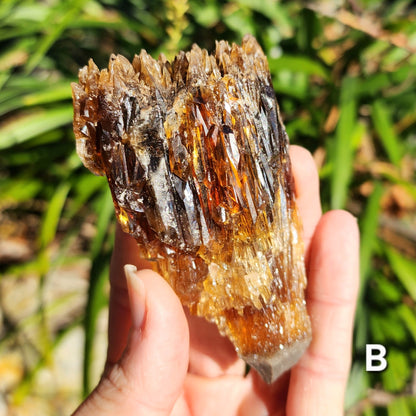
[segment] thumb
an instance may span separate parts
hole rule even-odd
[[[168,284],[156,273],[150,270],[138,271],[133,265],[126,265],[125,269],[130,305],[132,325],[130,329],[127,345],[119,361],[107,369],[99,384],[74,415],[78,416],[95,414],[124,416],[131,415],[161,416],[169,415],[175,403],[181,394],[189,360],[189,333],[187,321],[178,298]]]

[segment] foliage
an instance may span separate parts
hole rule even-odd
[[[156,0],[68,0],[3,0],[0,4],[0,224],[6,242],[15,233],[31,242],[32,255],[26,260],[10,259],[0,264],[2,274],[19,278],[34,272],[41,282],[63,262],[86,256],[91,260],[90,285],[84,327],[86,332],[84,376],[84,395],[90,388],[91,349],[98,313],[106,302],[106,279],[114,227],[110,200],[105,181],[93,176],[82,167],[75,153],[71,128],[72,112],[70,82],[76,80],[77,71],[92,57],[99,67],[106,67],[110,53],[120,53],[131,58],[143,47],[156,56],[161,52],[171,55],[179,48],[189,48],[193,41],[211,50],[217,38],[239,42],[248,31],[257,37],[269,59],[273,82],[291,141],[306,147],[313,153],[320,171],[324,209],[347,208],[358,217],[361,228],[361,285],[355,332],[354,361],[346,402],[349,415],[415,415],[415,401],[411,397],[411,379],[416,367],[416,187],[415,183],[416,137],[416,8],[411,0],[387,1],[363,0],[330,2],[318,1],[305,3],[285,1],[211,0]],[[49,351],[72,324],[62,327],[59,333],[48,333],[46,319],[39,319],[46,335],[38,364],[27,371],[24,387],[14,393],[14,400],[24,400],[35,372],[48,363]],[[382,343],[388,347],[389,369],[381,374],[365,372],[365,343]],[[86,220],[93,218],[94,236],[82,240],[86,250],[79,250],[79,231]],[[22,322],[10,327],[0,343],[0,349],[20,332]],[[17,226],[7,235],[4,224],[11,222]],[[375,392],[385,394],[385,400],[377,400]],[[45,312],[40,305],[37,315],[45,317]],[[30,225],[24,218],[34,218]]]

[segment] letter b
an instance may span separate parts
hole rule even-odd
[[[385,370],[387,366],[387,360],[384,358],[386,354],[386,349],[383,345],[379,344],[366,344],[366,372],[379,372]]]

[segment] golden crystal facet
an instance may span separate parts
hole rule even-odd
[[[74,129],[78,153],[86,166],[94,173],[107,176],[118,219],[124,231],[135,237],[144,257],[155,262],[155,267],[171,285],[183,303],[194,313],[216,323],[221,333],[229,337],[239,355],[258,370],[266,381],[271,382],[296,362],[310,342],[311,332],[304,297],[306,283],[300,222],[294,200],[294,189],[288,150],[288,138],[281,120],[265,56],[254,38],[246,35],[240,47],[220,40],[213,55],[195,45],[188,53],[180,52],[172,63],[162,56],[156,61],[143,50],[131,63],[122,56],[111,56],[108,69],[100,71],[92,61],[79,72],[79,84],[73,84],[74,112]]]

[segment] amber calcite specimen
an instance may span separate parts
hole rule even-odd
[[[79,72],[79,84],[73,84],[74,122],[77,150],[86,167],[96,174],[106,175],[110,186],[118,220],[124,230],[137,240],[143,257],[155,261],[155,268],[171,285],[183,303],[194,313],[216,323],[221,333],[229,337],[241,357],[260,372],[266,381],[271,382],[296,362],[310,342],[311,331],[304,298],[306,283],[300,222],[294,200],[294,189],[288,150],[288,138],[282,122],[272,85],[266,57],[254,37],[246,36],[240,46],[221,41],[217,43],[215,53],[211,54],[195,45],[189,52],[180,52],[171,63],[162,54],[157,61],[143,51],[130,62],[122,56],[111,56],[108,68],[100,71],[92,61]]]

